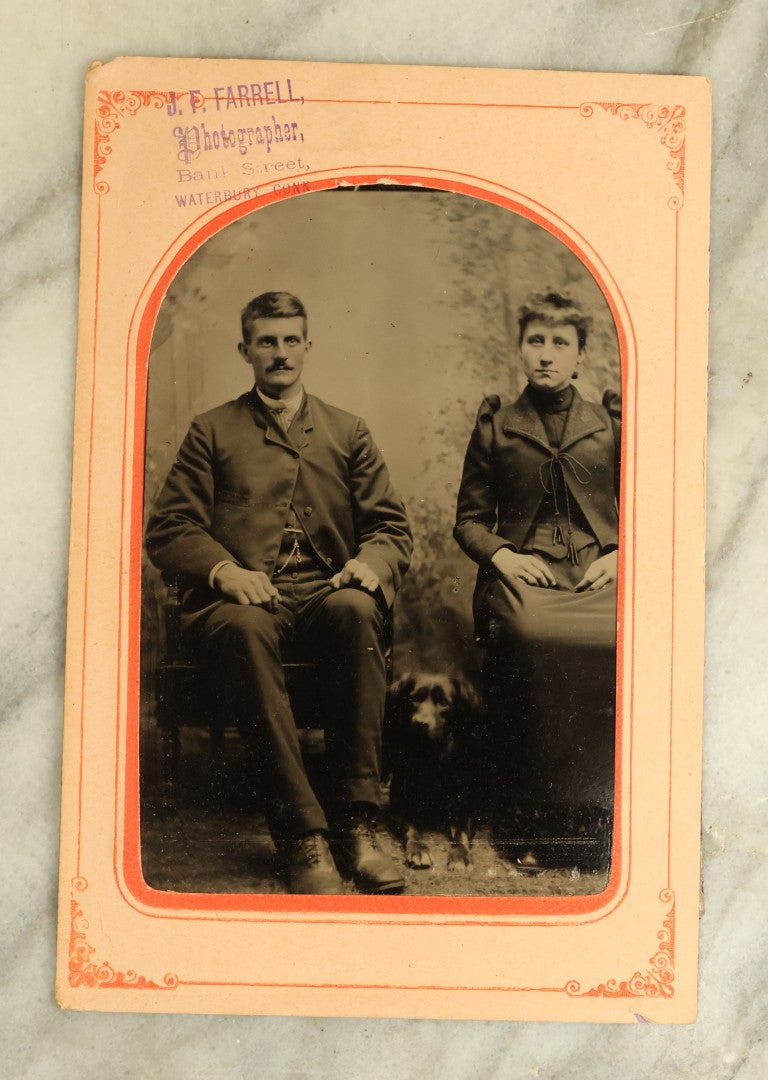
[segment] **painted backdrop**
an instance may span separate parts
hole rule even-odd
[[[578,383],[583,396],[599,401],[605,389],[620,390],[619,353],[613,320],[601,291],[578,258],[546,230],[507,210],[457,193],[377,188],[314,192],[296,196],[245,216],[206,242],[177,274],[161,306],[152,343],[149,367],[145,504],[151,507],[193,415],[241,394],[251,386],[251,372],[239,355],[240,311],[251,297],[268,290],[287,290],[299,296],[307,306],[313,350],[305,371],[305,385],[312,393],[366,418],[409,512],[415,535],[415,560],[396,603],[395,670],[477,671],[481,658],[472,640],[471,601],[475,570],[450,535],[464,453],[480,401],[487,392],[516,396],[524,384],[517,353],[516,310],[530,291],[551,287],[573,295],[595,320]],[[150,673],[163,643],[158,608],[162,585],[154,569],[145,564],[143,603],[143,670]]]

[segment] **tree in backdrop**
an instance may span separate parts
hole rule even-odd
[[[422,433],[423,465],[416,488],[408,493],[408,510],[415,537],[415,558],[396,602],[396,668],[449,671],[474,676],[482,659],[474,645],[471,600],[476,568],[452,540],[456,496],[466,447],[482,397],[490,393],[515,398],[526,384],[518,359],[517,311],[531,291],[554,290],[571,296],[593,319],[580,386],[582,396],[599,401],[605,389],[620,390],[620,366],[616,329],[605,298],[581,260],[563,243],[534,222],[494,204],[444,193],[430,194],[431,210],[442,219],[445,241],[452,253],[453,275],[445,290],[445,305],[461,311],[461,328],[456,335],[454,360],[461,373],[461,392],[438,405],[435,430]]]

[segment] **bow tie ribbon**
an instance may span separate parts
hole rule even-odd
[[[539,467],[539,478],[544,491],[552,496],[555,519],[553,534],[553,544],[565,544],[571,565],[579,565],[580,561],[578,551],[573,540],[573,536],[569,493],[566,478],[566,469],[570,469],[575,481],[583,486],[591,481],[590,470],[569,453],[557,453]],[[558,495],[558,487],[562,492],[565,511],[567,534],[563,535],[561,511]]]

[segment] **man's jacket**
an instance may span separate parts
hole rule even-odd
[[[390,606],[411,558],[412,539],[403,504],[394,493],[385,464],[363,420],[307,394],[291,428],[290,439],[273,427],[255,390],[195,418],[184,441],[149,520],[146,535],[147,552],[157,567],[168,573],[183,575],[190,584],[204,585],[213,567],[224,559],[272,575],[291,503],[299,516],[318,560],[328,568],[329,576],[341,570],[347,560],[358,557],[377,574],[386,603]]]

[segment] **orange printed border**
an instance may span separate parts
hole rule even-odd
[[[139,637],[143,470],[126,466],[143,462],[148,355],[155,319],[165,291],[182,264],[206,239],[242,216],[293,194],[278,190],[226,208],[199,226],[174,254],[146,300],[147,285],[134,309],[129,339],[138,324],[134,426],[128,431],[130,351],[126,356],[122,505],[132,504],[130,551],[120,552],[120,577],[115,798],[113,876],[124,899],[146,917],[260,921],[441,925],[563,925],[552,916],[582,916],[579,922],[597,921],[627,897],[631,867],[631,815],[622,834],[622,742],[629,740],[628,801],[632,802],[632,731],[634,696],[634,657],[630,657],[628,724],[624,731],[624,680],[618,680],[614,850],[609,884],[601,894],[575,897],[312,897],[173,893],[148,888],[141,873],[139,833],[138,737]],[[685,166],[685,109],[681,106],[588,102],[570,106],[481,103],[490,108],[572,109],[589,119],[598,107],[622,120],[637,119],[656,132],[669,153],[667,166],[679,191],[667,201],[674,216],[675,314],[672,527],[672,640],[670,672],[667,881],[658,898],[669,908],[657,937],[659,944],[646,970],[583,990],[575,979],[560,987],[346,986],[362,989],[545,991],[576,997],[670,997],[674,996],[675,898],[671,886],[672,711],[674,690],[676,498],[678,315],[678,212],[683,206]],[[634,332],[623,296],[612,277],[609,284],[582,247],[557,225],[557,216],[542,205],[503,186],[466,174],[441,175],[430,169],[399,173],[411,166],[353,167],[345,177],[303,179],[302,190],[323,190],[343,184],[374,184],[384,175],[400,184],[422,183],[495,203],[530,219],[566,244],[592,273],[611,307],[619,339],[624,398],[629,378],[628,339],[636,356]],[[81,693],[76,865],[70,900],[70,951],[69,982],[72,987],[170,990],[182,985],[327,987],[332,984],[220,983],[182,979],[166,973],[161,984],[131,971],[117,971],[106,961],[97,959],[87,939],[88,921],[81,905],[88,883],[81,873],[84,717],[87,653],[84,634]],[[161,108],[179,93],[155,91],[102,91],[98,97],[92,181],[97,198],[96,281],[93,324],[92,381],[85,543],[85,586],[83,629],[87,627],[91,497],[101,241],[101,199],[109,193],[109,183],[100,175],[112,150],[110,139],[125,117],[133,116],[143,107]],[[127,650],[126,772],[121,776],[119,747],[123,708],[122,651]],[[619,590],[617,672],[624,671],[624,588]],[[620,581],[624,582],[627,569],[625,494],[621,512]],[[125,784],[124,847],[119,850],[118,792]],[[402,106],[480,107],[480,103],[401,101]],[[207,215],[193,220],[159,259],[152,276],[160,270],[176,242]],[[635,454],[627,455],[627,428],[623,429],[622,461],[636,469]],[[129,640],[122,638],[123,605],[128,604]],[[625,860],[628,872],[622,897],[616,896]],[[635,441],[637,436],[637,362],[634,373]],[[631,608],[634,621],[634,545],[631,554],[633,581]],[[615,298],[619,297],[627,314],[626,327]],[[345,913],[371,916],[349,920],[337,918]],[[126,563],[129,570],[127,590],[122,581]],[[363,104],[346,98],[334,104]],[[390,101],[364,102],[368,104],[394,104]]]
[[[670,907],[657,936],[658,947],[644,971],[637,970],[626,980],[609,979],[584,992],[577,980],[569,980],[564,986],[474,986],[354,983],[350,984],[328,983],[221,981],[180,979],[175,973],[165,973],[161,984],[130,970],[124,972],[117,970],[108,962],[95,959],[95,948],[86,940],[89,923],[77,899],[73,897],[70,902],[71,923],[69,945],[69,983],[73,988],[174,990],[181,986],[191,986],[299,989],[356,989],[360,990],[385,989],[421,991],[530,992],[563,993],[571,997],[638,998],[674,998],[675,919],[675,898],[670,889],[660,891],[659,899]],[[86,879],[73,879],[73,890],[84,891],[88,886]],[[644,1021],[643,1017],[637,1013],[638,1021]]]
[[[128,600],[130,625],[128,647],[128,712],[124,880],[130,892],[142,905],[167,910],[182,909],[198,911],[367,912],[372,914],[495,915],[522,914],[590,914],[615,898],[623,866],[624,848],[619,828],[615,831],[611,876],[606,890],[599,894],[570,897],[535,898],[531,897],[371,897],[358,895],[322,897],[228,894],[182,894],[148,888],[140,875],[140,853],[138,847],[138,686],[141,547],[142,543],[143,477],[139,469],[134,469],[132,537],[128,561],[131,590]],[[163,270],[146,303],[138,302],[134,311],[138,332],[133,443],[125,442],[125,459],[141,463],[144,459],[147,360],[158,309],[173,278],[192,253],[216,233],[253,210],[255,199],[235,204],[203,223],[169,260],[167,250],[156,265]],[[588,255],[556,222],[556,216],[543,207],[538,213],[511,197],[496,195],[475,183],[414,174],[400,175],[390,165],[385,174],[397,184],[422,183],[498,204],[535,222],[569,246],[593,275],[606,297],[617,326],[625,397],[628,368],[628,334],[616,296],[627,310],[620,291],[614,280],[608,281]],[[620,723],[617,727],[615,817],[621,816],[621,749],[623,734]],[[376,183],[383,171],[349,172],[343,182],[352,186]],[[326,190],[340,185],[338,178],[305,180],[306,190]],[[279,190],[257,198],[261,209],[285,197]],[[623,672],[623,633],[618,633],[617,670]],[[620,590],[618,621],[621,628],[624,622],[623,597]],[[617,715],[622,716],[622,685],[617,696]],[[620,574],[626,571],[626,555],[620,555]],[[625,444],[623,460],[635,462],[635,453],[628,456]],[[118,699],[118,729],[123,703]],[[624,525],[620,534],[622,542],[627,539]],[[123,595],[117,617],[122,617]],[[124,564],[121,552],[121,581]],[[127,371],[131,357],[126,357]]]
[[[582,117],[591,118],[597,108],[623,120],[640,119],[649,129],[658,131],[661,144],[670,151],[667,167],[681,193],[670,197],[668,204],[672,210],[679,210],[683,206],[685,166],[685,131],[686,111],[684,106],[646,103],[596,102],[583,102],[578,105],[560,106],[524,103],[430,102],[411,100],[375,99],[305,99],[301,102],[332,104],[418,106],[463,108],[538,109],[561,111],[578,111]],[[110,140],[123,118],[133,116],[143,107],[161,108],[192,94],[193,92],[131,90],[127,91],[105,91],[98,94],[98,106],[94,129],[93,185],[96,194],[107,194],[110,189],[106,180],[98,178],[112,151]],[[195,92],[195,104],[216,99]],[[245,96],[242,100],[252,103],[254,99]]]

